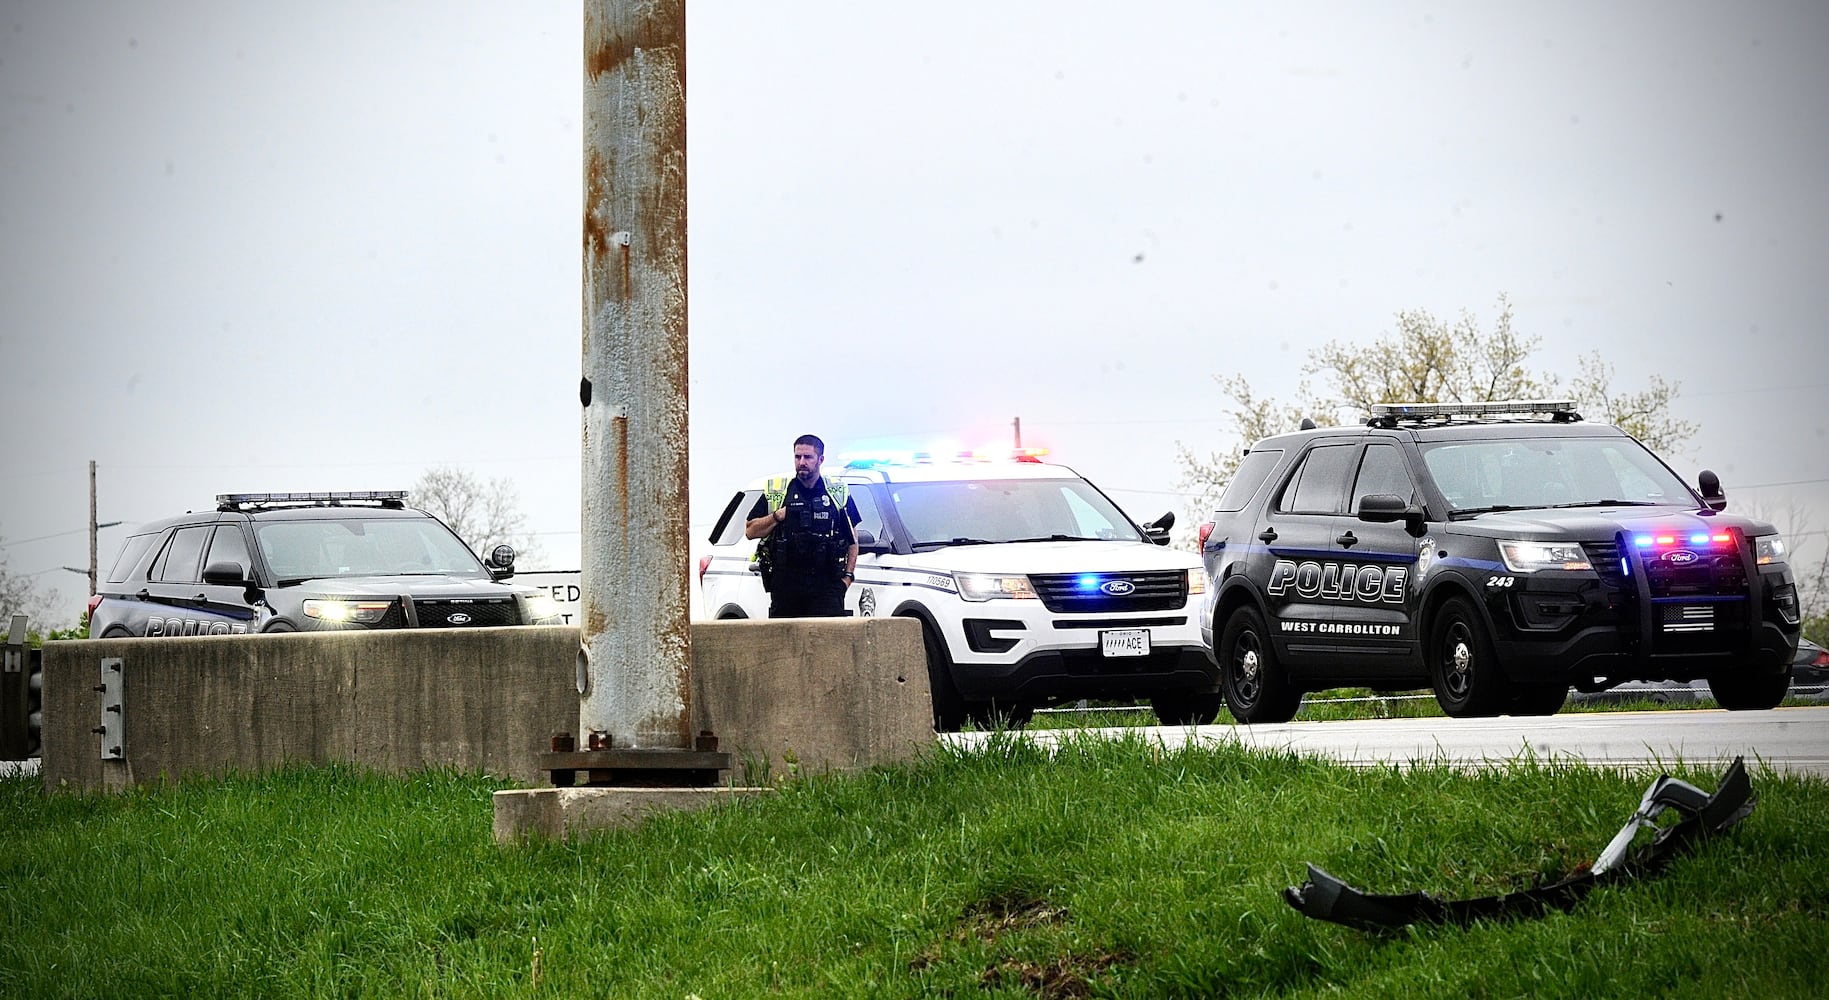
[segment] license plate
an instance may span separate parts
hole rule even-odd
[[[1148,629],[1129,629],[1127,630],[1101,630],[1100,635],[1103,657],[1147,656],[1150,652],[1150,634]]]

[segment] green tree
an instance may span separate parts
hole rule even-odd
[[[1370,342],[1333,340],[1310,352],[1298,390],[1299,404],[1287,404],[1254,393],[1244,375],[1217,376],[1236,435],[1234,447],[1201,455],[1178,443],[1183,470],[1179,486],[1196,497],[1190,512],[1196,522],[1205,518],[1230,480],[1245,447],[1264,436],[1296,428],[1305,415],[1321,427],[1364,418],[1372,404],[1386,402],[1465,402],[1572,397],[1586,418],[1619,426],[1657,452],[1679,452],[1697,428],[1669,414],[1680,385],[1655,375],[1647,388],[1630,393],[1613,388],[1614,369],[1595,351],[1582,356],[1575,374],[1565,383],[1557,373],[1533,370],[1529,363],[1541,340],[1515,332],[1511,304],[1501,295],[1497,315],[1489,330],[1467,311],[1451,324],[1419,309],[1398,312],[1395,330]],[[1314,393],[1309,378],[1322,378],[1327,390]]]
[[[539,549],[527,530],[525,515],[520,511],[518,496],[509,480],[501,478],[485,482],[465,470],[448,466],[428,468],[409,492],[410,503],[440,518],[481,557],[486,559],[495,546],[506,543],[514,547],[519,561],[524,563],[539,558]]]

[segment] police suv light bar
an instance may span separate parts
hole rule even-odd
[[[951,451],[948,456],[937,459],[932,451],[900,451],[847,453],[839,457],[844,468],[863,470],[890,467],[903,467],[938,464],[979,464],[1003,461],[1026,463],[1041,463],[1049,449],[1032,447],[1017,449],[978,449]]]
[[[1523,415],[1547,415],[1560,422],[1580,419],[1573,400],[1559,399],[1555,400],[1509,400],[1466,403],[1381,403],[1371,405],[1371,423],[1389,425],[1401,420],[1460,417],[1477,418]]]
[[[244,505],[261,504],[320,504],[331,505],[347,501],[359,501],[378,502],[384,505],[403,506],[408,491],[400,490],[385,491],[290,492],[268,493],[243,493],[219,494],[216,498],[219,508],[225,510]]]

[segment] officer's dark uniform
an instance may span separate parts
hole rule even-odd
[[[764,580],[771,594],[770,618],[841,617],[847,585],[843,578],[847,551],[855,541],[855,525],[862,519],[853,500],[846,496],[841,517],[822,477],[809,488],[802,487],[797,477],[788,477],[782,505],[789,513],[759,544],[766,547]],[[749,515],[753,519],[772,513],[767,495],[759,499]]]

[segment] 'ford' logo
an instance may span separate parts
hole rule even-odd
[[[458,612],[450,615],[448,618],[449,623],[456,625],[461,625],[466,624],[472,621],[472,616],[462,612]]]
[[[1133,593],[1136,589],[1134,584],[1126,580],[1112,580],[1101,584],[1100,589],[1103,593],[1113,596],[1127,596]]]
[[[1675,564],[1686,565],[1697,561],[1699,557],[1695,552],[1687,550],[1675,550],[1664,555],[1667,561]]]

